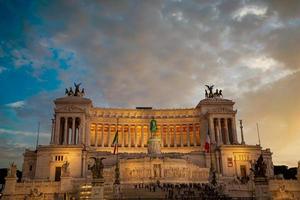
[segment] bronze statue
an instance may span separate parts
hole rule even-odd
[[[81,83],[78,84],[74,83],[75,90],[74,93],[72,87],[70,87],[68,91],[67,87],[65,90],[65,94],[69,96],[76,96],[80,97],[84,96],[85,92],[84,93],[84,89],[83,87],[80,92],[80,89],[81,88],[79,88],[81,84]]]
[[[78,84],[74,83],[75,91],[74,96],[80,96],[80,92],[79,88],[81,84],[81,83]]]
[[[218,96],[221,97],[223,97],[222,92],[222,90],[219,90]]]
[[[208,98],[208,93],[206,89],[205,90],[205,97]]]
[[[62,166],[62,175],[64,176],[68,176],[70,174],[69,170],[69,166],[70,164],[67,160]]]
[[[103,177],[103,172],[104,166],[102,162],[102,160],[107,159],[103,157],[100,158],[92,157],[90,158],[94,160],[94,164],[93,166],[89,168],[92,172],[93,179],[102,179]]]
[[[207,87],[208,91],[205,89],[205,97],[208,98],[222,97],[223,98],[222,90],[216,89],[214,93],[213,90],[214,85],[208,86],[210,85],[204,85]],[[208,92],[209,90],[209,94]]]
[[[13,161],[10,165],[10,168],[8,169],[8,173],[7,177],[11,177],[15,178],[16,177],[17,169],[16,163],[15,165]]]
[[[217,88],[213,96],[216,97],[218,97],[219,96],[219,92]]]
[[[267,166],[263,159],[263,158],[262,154],[261,154],[256,162],[256,164],[254,166],[254,170],[252,169],[254,172],[254,174],[255,178],[260,177],[266,177],[266,172]]]
[[[208,86],[210,85],[205,85],[209,91],[209,98],[212,98],[213,96],[213,89],[214,85]]]

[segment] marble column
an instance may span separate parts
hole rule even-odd
[[[104,124],[101,124],[101,147],[104,147]]]
[[[236,125],[235,121],[235,117],[233,117],[232,119],[231,117],[232,134],[233,142],[234,144],[238,144],[237,137]]]
[[[55,131],[54,135],[55,139],[54,137],[55,144],[59,144],[59,140],[61,129],[60,131],[61,125],[61,118],[57,116],[56,115],[55,122]]]
[[[188,124],[186,125],[187,131],[187,146],[190,147],[190,124]]]
[[[83,138],[83,128],[82,124],[79,124],[78,127],[78,144],[82,144]]]
[[[167,146],[170,147],[170,139],[171,141],[170,133],[170,129],[169,131],[170,128],[168,124],[167,126]]]
[[[96,122],[95,127],[95,144],[94,142],[96,148],[98,145],[98,125]]]
[[[142,142],[141,147],[144,147],[144,128],[143,127],[145,126],[141,125],[141,140]]]
[[[76,143],[75,139],[76,141],[75,134],[76,130],[75,129],[75,119],[77,118],[72,117],[72,144],[76,144],[75,141]]]
[[[164,145],[163,140],[163,125],[161,125],[159,131],[160,129],[161,141],[161,147],[165,146]]]
[[[226,140],[226,144],[230,144],[229,136],[228,125],[227,118],[224,118],[224,124],[225,134]]]
[[[217,118],[217,127],[219,144],[223,144],[223,137],[221,129],[221,122],[220,118]]]
[[[173,133],[174,137],[174,147],[177,147],[176,136],[177,138],[177,130],[175,129],[177,129],[176,125],[174,125],[174,129]]]
[[[129,123],[128,128],[128,147],[131,147],[131,131],[130,128],[131,130],[131,126]]]
[[[193,141],[195,148],[197,146],[196,139],[196,127],[194,122],[193,125]]]
[[[135,129],[134,127],[135,133],[134,142],[134,146],[137,147],[137,127],[138,126],[134,125]]]
[[[107,146],[110,147],[112,146],[110,136],[111,132],[110,134],[111,130],[111,124],[108,124],[108,128],[107,141],[108,142]]]
[[[85,141],[88,147],[89,146],[91,145],[91,138],[90,140],[91,136],[90,134],[92,133],[90,131],[91,127],[91,123],[88,121],[85,128]]]
[[[210,135],[211,143],[214,144],[216,143],[216,141],[214,129],[214,119],[211,115],[209,118],[209,128],[208,126]]]
[[[183,147],[183,125],[181,125],[180,128],[180,146]]]
[[[68,142],[67,143],[68,135],[68,119],[66,116],[65,118],[64,133],[64,139],[63,144],[67,144]]]
[[[121,147],[123,147],[125,146],[125,139],[126,135],[124,129],[124,125],[121,125],[121,132],[123,133],[121,133],[123,137],[122,136]]]

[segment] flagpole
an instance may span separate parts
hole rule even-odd
[[[120,137],[117,136],[117,145],[116,149],[117,153],[117,164],[119,160],[118,155],[119,151],[118,153],[118,144],[119,146],[118,139]],[[117,133],[118,135],[118,126],[119,118],[117,118],[117,126],[116,131],[117,129]]]
[[[120,179],[119,175],[120,177],[119,162],[119,157],[118,153],[119,154],[118,150],[118,123],[119,119],[117,117],[117,123],[116,127],[117,125],[116,130],[117,130],[116,133],[115,137],[116,141],[116,144],[114,145],[117,145],[115,148],[116,152],[117,150],[116,161],[115,176],[114,186],[115,185],[120,185]],[[119,189],[118,188],[116,192],[119,193]],[[118,200],[118,197],[117,198]]]
[[[38,147],[39,140],[40,130],[40,122],[38,122],[37,136],[36,145],[36,150]]]
[[[261,146],[260,134],[259,130],[258,123],[256,123],[257,131],[258,136],[259,146]]]

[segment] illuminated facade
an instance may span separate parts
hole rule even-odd
[[[49,145],[40,145],[36,151],[26,150],[24,154],[23,173],[23,184],[39,181],[43,183],[38,186],[40,191],[47,195],[47,190],[42,184],[51,183],[56,189],[51,188],[58,193],[77,193],[80,186],[91,182],[91,172],[89,168],[89,157],[105,157],[104,167],[105,188],[111,188],[115,175],[116,157],[113,153],[114,147],[112,143],[115,135],[118,130],[118,148],[120,164],[120,175],[121,185],[135,184],[141,182],[146,183],[157,181],[168,183],[199,183],[208,182],[211,169],[216,171],[219,181],[233,181],[250,175],[252,165],[261,154],[267,166],[267,175],[269,179],[273,177],[273,171],[272,154],[268,148],[264,150],[258,145],[248,145],[237,140],[236,116],[237,110],[234,109],[234,102],[219,96],[207,97],[199,102],[195,108],[173,109],[155,109],[147,107],[139,107],[135,109],[109,108],[94,107],[91,100],[82,96],[67,96],[54,100],[55,108],[52,123],[51,140]],[[151,119],[155,119],[157,123],[156,135],[160,140],[160,154],[153,156],[147,153],[148,140],[151,135],[149,125]],[[210,152],[206,152],[205,147],[207,133],[210,137],[211,146]],[[68,175],[61,170],[66,160],[69,164]],[[48,193],[49,198],[54,194]],[[246,197],[249,194],[241,194]],[[109,191],[104,188],[104,192]]]
[[[66,161],[70,162],[71,176],[75,178],[89,177],[88,158],[92,156],[103,156],[107,158],[105,162],[108,166],[114,164],[109,162],[116,156],[112,155],[114,148],[112,141],[118,129],[118,151],[121,159],[147,157],[147,145],[150,134],[149,123],[152,118],[156,119],[158,129],[156,133],[160,138],[162,155],[176,154],[178,159],[189,160],[200,168],[210,169],[211,163],[220,175],[230,177],[245,175],[249,173],[250,161],[254,162],[261,153],[261,147],[256,145],[242,145],[237,141],[236,112],[233,107],[234,102],[220,97],[206,98],[200,101],[196,108],[176,109],[154,109],[147,107],[139,107],[135,109],[103,108],[94,107],[91,100],[80,96],[68,96],[54,100],[55,110],[50,145],[39,146],[37,153],[30,151],[25,152],[23,169],[25,178],[31,178],[59,180],[60,166]],[[263,149],[263,154],[270,170],[268,174],[272,176],[272,169],[271,152]],[[208,133],[210,136],[212,153],[205,153],[204,145]]]

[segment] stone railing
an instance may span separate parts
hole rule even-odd
[[[58,193],[56,192],[60,191],[60,182],[46,181],[29,181],[31,182],[26,182],[16,183],[15,190],[15,194],[30,194],[32,190],[37,189],[38,192],[46,194],[47,193]]]

